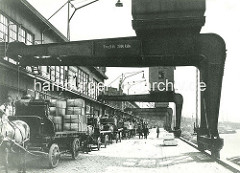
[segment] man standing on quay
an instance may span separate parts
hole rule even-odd
[[[158,125],[156,130],[157,136],[158,139],[159,137],[159,135],[160,131]]]

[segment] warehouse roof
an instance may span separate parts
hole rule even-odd
[[[69,41],[62,33],[47,20],[44,16],[40,13],[26,0],[20,0],[21,3],[25,6],[35,15],[44,23],[51,29],[64,41]]]

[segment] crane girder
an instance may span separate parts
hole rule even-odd
[[[147,67],[159,65],[164,66],[172,66],[170,65],[179,66],[188,66],[193,64],[197,64],[200,60],[198,56],[195,52],[195,43],[196,41],[194,37],[185,36],[181,36],[174,39],[169,39],[165,37],[150,41],[141,40],[136,37],[128,37],[122,38],[104,39],[84,41],[79,41],[60,43],[55,43],[36,45],[27,45],[18,42],[10,43],[7,50],[7,56],[12,58],[19,62],[19,65],[26,66],[43,66],[47,65],[56,66],[72,66],[100,66],[123,67]]]
[[[181,94],[175,93],[171,91],[172,92],[151,92],[150,94],[134,95],[100,95],[99,98],[101,100],[121,101],[127,101],[146,102],[174,102],[176,105],[176,125],[174,133],[175,133],[175,136],[180,137],[181,133],[180,127],[181,123],[181,114],[183,102],[183,98]]]

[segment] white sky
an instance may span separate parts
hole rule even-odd
[[[227,56],[223,81],[221,104],[220,111],[220,120],[240,121],[240,114],[238,110],[240,94],[239,90],[240,86],[240,77],[237,76],[240,74],[239,46],[240,30],[240,0],[207,0],[206,21],[201,33],[217,33],[223,37],[227,46]],[[124,7],[120,8],[115,7],[116,0],[100,0],[100,1],[77,11],[71,22],[71,40],[85,40],[103,38],[134,36],[136,32],[132,29],[131,22],[132,18],[131,13],[131,0],[122,0]],[[28,0],[40,13],[47,18],[48,18],[62,5],[67,1],[65,0]],[[181,93],[184,97],[183,116],[192,116],[195,112],[195,91],[194,89],[190,91],[182,88],[178,88],[177,92]],[[181,67],[175,71],[175,79],[176,83],[183,82],[195,82],[195,69],[192,67],[185,68]],[[65,7],[49,21],[65,35],[66,35],[67,24],[67,10]],[[115,68],[107,68],[107,74],[109,78],[108,83],[113,80],[122,73],[133,71],[135,72],[143,69]],[[146,90],[143,83],[130,88],[130,93],[137,93]],[[141,75],[138,75],[132,78],[128,78],[130,82],[134,80],[139,82],[141,79]],[[91,1],[89,0],[76,0],[76,6],[80,6],[82,1],[85,3]],[[148,77],[148,71],[145,67],[145,77]]]

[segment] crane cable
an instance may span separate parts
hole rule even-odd
[[[127,72],[123,74],[123,73],[116,78],[110,83],[106,86],[109,86],[113,83],[119,78],[124,75],[126,76],[124,76],[125,78],[125,79],[138,74],[143,73],[144,73],[143,69],[142,71],[134,72]],[[128,76],[125,75],[129,74]],[[124,80],[123,79],[123,81],[124,81]]]

